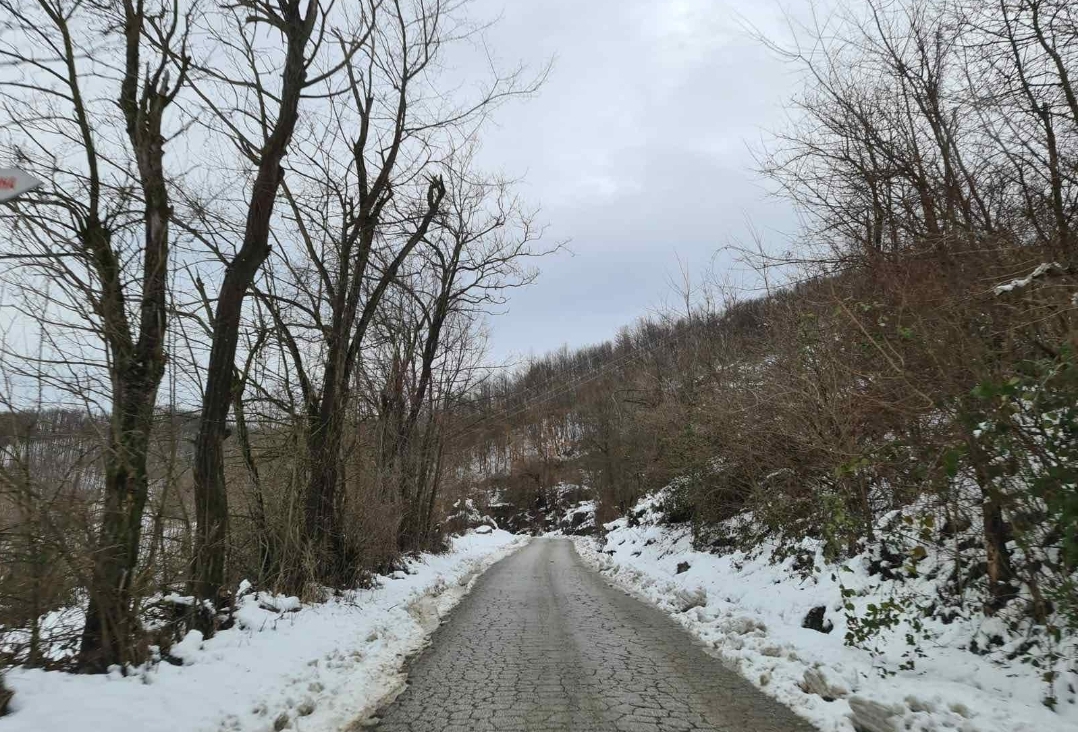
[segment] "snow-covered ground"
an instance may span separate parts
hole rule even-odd
[[[768,551],[754,557],[736,551],[722,556],[693,551],[687,527],[659,524],[655,496],[637,504],[643,511],[635,527],[625,517],[608,524],[605,545],[589,537],[574,537],[580,554],[615,583],[662,608],[704,642],[705,646],[775,699],[783,702],[827,732],[886,732],[944,730],[971,732],[1073,732],[1078,729],[1078,674],[1073,673],[1076,641],[1064,638],[1058,649],[1062,656],[1053,685],[1055,712],[1044,703],[1050,688],[1044,679],[1046,668],[1022,663],[1009,644],[986,657],[969,651],[971,641],[1007,635],[1000,621],[973,612],[945,623],[929,617],[915,640],[921,654],[913,653],[905,634],[913,630],[903,623],[879,636],[876,654],[843,644],[847,626],[841,589],[845,587],[858,617],[882,606],[895,589],[867,571],[868,560],[861,556],[834,566],[824,560],[820,547],[807,540],[803,547],[814,560],[817,571],[803,574],[793,570],[794,556],[780,563],[769,562]],[[831,633],[801,627],[809,610],[824,606],[824,626],[833,625]],[[912,658],[913,669],[901,668]]]
[[[401,668],[406,657],[420,649],[441,618],[465,595],[479,573],[520,546],[526,539],[499,530],[454,538],[451,553],[425,556],[390,577],[380,577],[374,589],[353,591],[323,604],[303,605],[296,599],[248,592],[240,598],[236,626],[205,642],[196,630],[171,649],[171,655],[184,661],[180,667],[163,661],[130,675],[83,676],[18,668],[7,673],[7,683],[15,692],[12,714],[0,719],[2,732],[66,732],[70,730],[118,729],[145,732],[192,732],[226,730],[263,731],[287,729],[308,732],[338,730],[373,710],[403,683]]]

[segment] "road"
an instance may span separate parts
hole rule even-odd
[[[539,539],[489,569],[433,636],[430,647],[410,664],[408,688],[382,712],[379,732],[445,732],[594,731],[655,732],[671,730],[719,730],[733,732],[810,732],[815,729],[704,652],[696,641],[660,611],[613,588],[600,575],[583,564],[568,539]]]

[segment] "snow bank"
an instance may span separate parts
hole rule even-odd
[[[320,605],[303,605],[295,598],[247,592],[238,600],[237,625],[206,641],[194,630],[170,651],[180,666],[163,661],[131,675],[82,676],[17,668],[6,673],[7,684],[15,691],[12,715],[0,719],[2,732],[58,732],[77,729],[120,729],[144,732],[191,732],[207,730],[298,730],[306,732],[338,730],[367,713],[402,684],[401,666],[407,656],[419,650],[442,616],[459,601],[482,571],[527,541],[501,530],[482,535],[470,534],[453,539],[449,554],[427,555],[408,565],[407,572],[379,578],[376,589],[354,591]]]
[[[1006,660],[1006,655],[982,656],[969,651],[971,640],[999,634],[1001,622],[978,615],[949,620],[924,619],[926,635],[917,654],[904,638],[908,628],[899,627],[880,636],[877,654],[844,645],[846,625],[841,588],[846,587],[859,615],[867,612],[870,604],[880,608],[890,595],[878,576],[870,576],[866,556],[828,566],[820,547],[807,540],[802,547],[818,569],[809,573],[795,571],[796,556],[774,565],[767,555],[753,557],[738,551],[721,556],[693,551],[687,528],[658,524],[654,497],[642,501],[642,521],[632,528],[624,518],[608,524],[605,545],[586,537],[574,538],[580,554],[615,583],[662,608],[703,641],[708,649],[767,693],[816,724],[824,732],[852,732],[851,714],[858,716],[860,728],[877,732],[960,730],[964,732],[1070,732],[1078,728],[1077,673],[1063,673],[1054,685],[1057,701],[1055,713],[1043,703],[1049,687],[1042,678],[1045,669]],[[817,625],[830,633],[801,627],[811,609],[824,608]],[[901,669],[912,658],[913,668]]]

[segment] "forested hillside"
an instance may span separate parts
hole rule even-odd
[[[473,479],[494,504],[507,502],[536,529],[559,528],[567,485],[596,503],[599,524],[623,515],[633,525],[637,499],[668,485],[657,511],[671,524],[689,523],[696,548],[719,552],[768,549],[777,561],[801,552],[803,539],[819,540],[829,561],[865,554],[875,558],[874,574],[912,578],[930,549],[953,558],[951,575],[939,579],[938,594],[898,602],[851,622],[851,643],[862,643],[894,619],[974,611],[1004,617],[1025,641],[1018,652],[1039,655],[1050,687],[1059,636],[1078,630],[1078,242],[1074,230],[1078,201],[1078,19],[1068,3],[941,3],[916,1],[852,11],[813,46],[781,50],[804,75],[806,91],[795,101],[800,114],[761,159],[762,172],[799,204],[806,220],[805,238],[791,252],[747,251],[744,258],[772,280],[785,273],[789,285],[739,299],[704,281],[683,314],[641,321],[602,345],[548,355],[521,373],[480,387],[472,427],[466,429]]]

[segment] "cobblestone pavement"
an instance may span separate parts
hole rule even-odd
[[[584,565],[568,540],[538,539],[490,569],[432,637],[431,646],[411,664],[408,688],[385,710],[376,728],[381,732],[511,732],[536,730],[654,732],[673,730],[719,730],[731,732],[810,732],[815,729],[702,651],[694,640],[661,611],[622,593]]]

